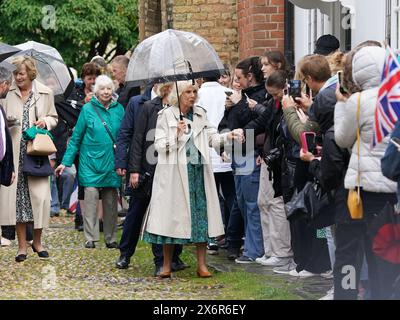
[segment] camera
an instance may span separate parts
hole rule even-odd
[[[281,152],[279,148],[275,148],[271,150],[270,151],[264,158],[264,161],[268,167],[271,167],[275,161],[276,162],[281,156]]]

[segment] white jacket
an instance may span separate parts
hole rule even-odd
[[[354,94],[345,102],[338,102],[335,107],[335,139],[337,144],[343,148],[351,148],[351,154],[350,163],[345,178],[345,185],[346,189],[353,189],[357,184],[358,161],[357,144],[357,100],[361,93],[360,121],[361,135],[359,164],[360,168],[360,185],[365,191],[383,193],[392,193],[396,192],[396,183],[383,176],[380,161],[384,154],[388,143],[388,138],[371,150],[371,144],[373,133],[374,114],[376,106],[378,92],[385,59],[385,50],[378,47],[365,47],[356,53],[353,59],[353,80],[362,88],[363,92]]]

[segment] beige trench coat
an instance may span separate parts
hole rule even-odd
[[[188,239],[191,237],[191,216],[187,166],[187,158],[185,145],[191,135],[183,134],[178,140],[176,134],[179,117],[179,111],[177,107],[169,107],[160,111],[155,134],[155,148],[158,153],[158,161],[154,177],[152,196],[144,224],[144,228],[147,232],[168,237]],[[193,110],[193,122],[185,118],[185,123],[190,123],[194,137],[194,144],[205,160],[204,169],[204,184],[207,201],[208,231],[210,237],[216,237],[224,234],[224,230],[217,191],[210,159],[209,146],[217,148],[228,142],[226,134],[218,134],[217,130],[209,123],[206,117],[206,112],[203,108],[195,106]]]
[[[50,198],[51,198],[49,177],[28,177],[28,184],[34,219],[34,228],[37,229],[48,227],[50,211]],[[33,101],[36,101],[38,119],[45,121],[48,130],[52,129],[57,125],[58,117],[54,103],[54,97],[51,89],[35,80],[33,82],[34,94],[29,114],[30,127],[35,120],[35,109],[33,106]],[[10,187],[1,186],[0,191],[0,225],[16,225],[16,202],[17,178]],[[12,116],[18,119],[22,125],[23,105],[19,88],[13,83],[7,96],[6,99],[0,101],[4,108],[7,116]],[[20,142],[22,138],[22,126],[15,126],[10,129],[13,145],[15,173],[18,178],[20,151]]]

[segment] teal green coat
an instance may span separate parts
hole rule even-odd
[[[113,142],[106,130],[94,108],[98,108],[97,109],[110,130],[115,140],[117,136],[124,113],[124,109],[122,105],[117,102],[113,102],[107,110],[96,98],[92,98],[90,102],[85,104],[82,109],[80,114],[72,136],[68,144],[67,149],[62,161],[63,165],[68,166],[72,165],[79,150],[79,168],[78,172],[79,184],[84,187],[110,187],[119,188],[121,184],[121,178],[115,174]]]

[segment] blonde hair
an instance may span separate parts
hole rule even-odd
[[[178,88],[179,98],[188,87],[193,86],[197,91],[199,87],[190,80],[184,80],[182,81],[177,81],[173,88],[170,96],[170,100],[171,104],[178,107],[178,96],[176,88],[176,85]]]
[[[157,84],[157,88],[156,93],[160,98],[164,98],[166,94],[166,91],[167,87],[171,87],[175,84],[172,82],[166,82],[168,83],[163,83]]]
[[[25,65],[28,76],[31,82],[32,81],[37,78],[37,69],[36,64],[34,59],[28,56],[19,56],[14,59],[13,59],[12,63],[16,68],[13,73],[15,75],[21,71],[22,65]]]
[[[345,55],[343,52],[337,51],[333,53],[326,56],[326,58],[328,61],[331,71],[332,75],[338,74],[337,73],[338,71],[343,70],[344,66]]]

